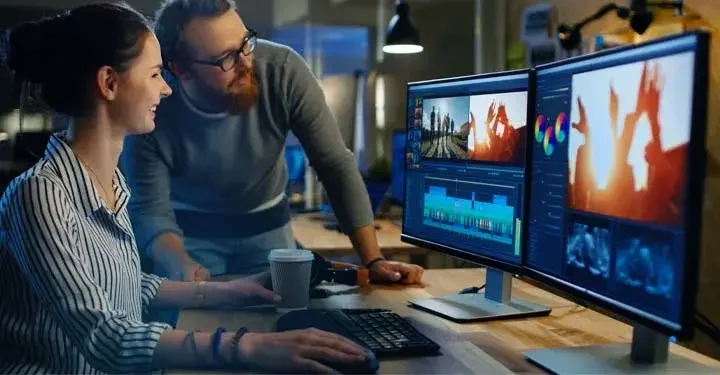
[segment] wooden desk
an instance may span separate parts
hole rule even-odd
[[[380,373],[399,374],[426,374],[430,373],[455,374],[491,373],[496,374],[521,373],[541,373],[541,371],[528,363],[520,351],[533,348],[562,347],[627,342],[631,339],[632,330],[629,326],[521,281],[514,280],[513,295],[552,307],[553,311],[549,317],[467,324],[457,324],[408,307],[405,302],[411,299],[445,295],[455,293],[473,283],[478,284],[484,281],[484,269],[450,269],[445,270],[427,270],[425,274],[426,288],[408,288],[381,286],[353,290],[343,287],[328,287],[339,293],[329,298],[312,300],[312,307],[345,308],[360,308],[365,307],[388,308],[412,320],[418,329],[441,345],[443,355],[406,360],[395,360],[381,361]],[[211,332],[220,325],[232,330],[244,325],[255,331],[272,331],[278,314],[267,310],[224,311],[220,312],[193,310],[186,310],[180,314],[178,328],[187,330],[198,329]],[[720,373],[720,362],[673,344],[671,352],[717,368]],[[185,374],[189,373],[177,371],[172,374]]]
[[[324,256],[334,257],[357,255],[350,240],[344,233],[324,228],[325,223],[322,219],[322,215],[317,213],[294,215],[291,222],[294,234],[298,242],[305,248],[319,253]],[[377,231],[378,243],[386,256],[391,256],[395,254],[406,254],[410,255],[425,254],[427,250],[400,241],[401,228],[389,220],[379,219],[374,222],[380,227]]]

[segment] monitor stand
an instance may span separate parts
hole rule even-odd
[[[718,374],[718,370],[693,361],[681,356],[669,354],[669,338],[645,326],[635,325],[633,329],[632,343],[626,343],[568,348],[531,350],[524,353],[530,361],[556,374],[676,374]]]
[[[430,312],[456,322],[467,322],[543,316],[549,315],[551,311],[549,307],[511,297],[513,274],[491,268],[486,268],[486,284],[484,293],[458,294],[432,298],[420,299],[409,301],[411,307]]]

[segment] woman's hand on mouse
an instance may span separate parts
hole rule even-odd
[[[301,330],[273,333],[248,333],[243,336],[238,345],[239,355],[242,362],[271,371],[282,371],[320,373],[338,373],[323,363],[359,363],[368,359],[366,350],[361,346],[348,339],[333,333],[312,328]]]

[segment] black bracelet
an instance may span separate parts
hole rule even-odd
[[[231,346],[231,362],[235,365],[241,364],[239,349],[239,342],[241,339],[249,330],[245,327],[240,327],[236,332],[232,339]]]
[[[220,346],[223,333],[227,331],[224,327],[218,327],[211,339],[211,348],[213,357],[216,362],[221,366],[227,366],[227,363],[224,361],[220,352]]]
[[[195,333],[199,332],[201,331],[197,330],[195,331],[190,333],[189,336],[189,341],[191,349],[192,352],[194,357],[198,362],[201,366],[207,366],[208,364],[199,353],[197,346],[197,344],[195,338]]]
[[[370,261],[366,264],[366,268],[369,270],[371,270],[372,266],[376,263],[380,261],[384,261],[387,260],[383,257],[381,256],[376,258],[375,258]]]

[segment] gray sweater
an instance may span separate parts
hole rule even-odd
[[[175,210],[186,210],[214,214],[243,215],[278,201],[287,186],[288,173],[283,154],[288,131],[292,131],[304,146],[310,162],[322,181],[341,225],[346,232],[372,223],[373,217],[367,192],[351,153],[345,146],[333,115],[327,105],[320,85],[303,59],[289,47],[258,39],[254,61],[260,87],[259,102],[248,113],[238,116],[203,113],[191,105],[178,86],[174,88],[174,93],[162,102],[156,113],[156,128],[152,133],[127,137],[121,159],[121,165],[132,193],[129,209],[139,249],[146,249],[155,237],[166,232],[184,233],[176,222]]]

